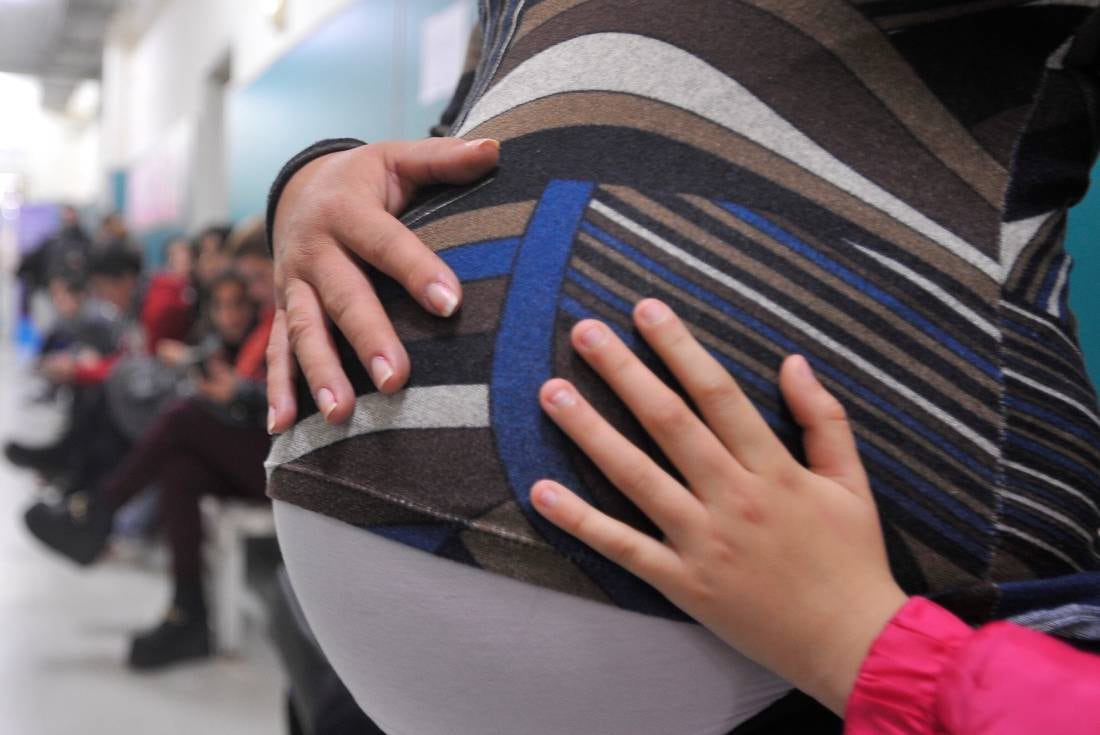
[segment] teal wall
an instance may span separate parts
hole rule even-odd
[[[1077,318],[1079,336],[1093,385],[1100,387],[1100,241],[1097,236],[1100,231],[1100,166],[1093,169],[1093,177],[1088,196],[1071,211],[1066,246],[1074,261],[1070,277],[1070,304]]]
[[[267,189],[283,163],[295,153],[320,138],[355,136],[366,141],[424,137],[446,106],[446,99],[424,107],[417,100],[420,25],[424,18],[450,5],[453,0],[362,0],[341,11],[271,65],[257,79],[231,92],[227,107],[227,137],[230,213],[234,221],[263,212]],[[470,23],[476,18],[476,0],[467,0]]]

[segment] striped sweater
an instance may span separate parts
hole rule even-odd
[[[360,395],[350,423],[333,428],[311,411],[275,443],[268,463],[270,495],[464,564],[647,614],[678,618],[683,614],[645,584],[543,521],[532,509],[528,489],[538,477],[553,476],[616,518],[655,534],[656,530],[539,411],[536,388],[552,375],[569,378],[627,436],[665,462],[625,409],[568,347],[568,330],[581,317],[603,318],[662,375],[666,374],[630,328],[630,306],[650,295],[670,303],[739,382],[780,437],[797,453],[800,436],[776,388],[777,369],[785,354],[802,353],[848,409],[879,507],[893,572],[907,592],[928,594],[971,622],[1038,612],[1053,633],[1062,604],[1100,612],[1100,417],[1067,306],[1066,213],[1086,189],[1097,146],[1100,1],[916,0],[482,0],[478,42],[446,120],[453,134],[502,140],[501,168],[476,186],[434,191],[404,221],[451,265],[465,286],[465,306],[449,321],[431,317],[389,281],[378,285],[413,364],[408,390],[394,396],[378,395],[347,344],[340,342],[344,364]]]

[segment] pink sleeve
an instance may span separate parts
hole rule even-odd
[[[904,606],[878,637],[862,666],[846,709],[845,735],[1095,735],[1100,732],[1100,657],[1084,654],[1051,637],[1007,623],[995,623],[974,631],[948,612],[926,599],[914,597]]]

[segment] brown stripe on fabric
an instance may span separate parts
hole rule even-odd
[[[1000,210],[1008,180],[1007,169],[983,149],[966,129],[902,58],[884,35],[867,32],[863,15],[844,3],[824,2],[820,0],[747,0],[753,4],[793,24],[809,36],[819,40],[889,109],[901,124],[945,165],[957,174],[991,205]]]
[[[1058,229],[1065,226],[1065,214],[1064,209],[1061,213],[1052,215],[1045,220],[1016,256],[1009,271],[1005,274],[1005,292],[1012,293],[1025,287],[1023,280],[1024,276],[1032,277],[1028,272],[1038,252],[1045,247],[1049,247],[1051,238],[1058,236]],[[1006,254],[1002,254],[1001,259],[1003,264]]]
[[[1100,450],[1095,443],[1081,438],[1073,433],[1061,429],[1053,422],[1047,422],[1011,408],[1006,408],[1005,414],[1012,432],[1039,444],[1052,451],[1066,456],[1095,473],[1100,474]],[[1036,433],[1033,429],[1041,430],[1042,434]]]
[[[578,253],[569,265],[611,292],[631,303],[636,303],[644,298],[655,297],[659,298],[666,293],[675,293],[677,298],[732,329],[756,337],[720,312],[685,292],[680,291],[670,284],[655,280],[650,282],[654,290],[641,293],[623,284],[590,263]],[[714,335],[707,330],[685,319],[685,324],[701,343],[712,348],[760,375],[770,375],[776,372],[776,367],[785,355],[776,349],[771,352],[776,365],[767,365],[759,361],[750,353],[739,350],[733,344]],[[645,273],[644,269],[584,233],[579,237],[588,245],[610,259],[625,267],[629,266],[635,276]],[[585,300],[595,299],[595,303],[602,303],[582,290]],[[623,325],[633,328],[628,318],[622,317]]]
[[[1017,555],[1017,551],[1021,550],[1020,546],[1023,542],[1015,536],[1007,535],[1002,531],[995,529],[995,537],[986,578],[993,582],[999,582],[1022,581],[1036,578],[1039,573],[1026,561],[1031,555],[1031,551],[1034,547],[1030,544],[1023,554]]]
[[[393,499],[382,497],[334,482],[316,470],[309,468],[303,470],[284,464],[275,468],[268,482],[267,495],[273,499],[291,503],[302,508],[359,526],[395,524],[406,525],[433,522],[437,520],[432,514],[418,508],[397,503]]]
[[[1010,334],[1011,330],[1006,330],[1005,339],[1005,354],[1015,363],[1021,363],[1037,371],[1047,385],[1069,393],[1072,390],[1056,383],[1056,379],[1061,379],[1079,389],[1083,385],[1091,385],[1090,379],[1083,365],[1079,362],[1070,362],[1065,355],[1055,350],[1049,349],[1039,340],[1019,339],[1022,349],[1015,348],[1012,343],[1016,341],[1015,335]],[[1063,368],[1071,373],[1070,379],[1058,374]],[[1035,325],[1034,330],[1041,335],[1045,330]],[[1027,321],[1021,317],[1016,320],[1028,325]],[[1009,312],[1009,316],[1018,316]],[[1050,340],[1057,340],[1053,336]],[[1060,343],[1059,339],[1055,344]]]
[[[561,13],[590,0],[544,0],[537,4],[524,10],[519,27],[513,39],[513,49],[518,41],[544,23]]]
[[[540,537],[514,501],[495,508],[478,519],[478,527],[465,530],[461,533],[462,543],[483,569],[515,579],[611,605],[611,600],[601,588],[577,566],[553,548]],[[483,531],[482,527],[506,529],[518,537],[531,538],[531,544],[500,545],[497,535]]]
[[[922,11],[880,16],[874,19],[875,23],[884,30],[891,31],[965,16],[971,14],[1026,4],[1030,0],[976,0],[975,2],[953,5]]]
[[[892,363],[895,378],[898,371],[911,372],[910,367],[920,369],[911,356],[901,352],[892,343],[813,292],[772,270],[639,192],[623,187],[605,187],[613,196],[684,236],[726,261],[737,264],[740,268],[784,293],[790,300],[813,307],[816,314],[845,331],[859,341],[857,352],[864,354],[869,350],[886,358]],[[820,282],[842,293],[869,311],[875,313],[915,341],[995,393],[999,385],[942,345],[940,341],[922,332],[887,310],[878,303],[811,262],[798,256],[772,238],[701,198],[684,196],[706,213],[804,272],[812,282]],[[984,422],[994,424],[999,422],[999,413],[990,406],[982,403],[934,371],[920,370],[920,377],[943,394],[965,407]]]
[[[902,526],[894,525],[893,529],[909,548],[928,584],[927,592],[934,593],[979,582],[980,578],[964,570],[952,562],[941,553],[930,548],[917,537],[909,533]]]
[[[417,302],[410,299],[396,300],[386,306],[386,313],[403,342],[436,339],[489,332],[497,328],[503,311],[509,283],[509,277],[500,277],[463,283],[463,300],[461,308],[452,316],[445,320],[429,313]]]
[[[735,332],[756,340],[758,335],[744,329],[741,325],[708,304],[664,281],[655,280],[643,267],[631,261],[585,233],[580,233],[579,240],[619,266],[639,277],[650,279],[655,290],[645,294],[640,294],[610,279],[593,267],[584,273],[609,290],[632,302],[644,297],[671,298],[685,303]],[[985,480],[975,472],[971,466],[959,462],[904,425],[857,394],[848,392],[844,387],[834,384],[827,377],[822,379],[834,393],[846,403],[856,404],[879,421],[890,426],[967,477],[973,487],[983,487]],[[991,509],[965,492],[965,488],[945,487],[944,478],[922,464],[913,462],[909,453],[899,453],[896,447],[884,443],[879,434],[856,423],[853,428],[858,437],[877,446],[917,475],[947,492],[979,513],[991,517]],[[703,344],[714,349],[760,375],[774,375],[786,354],[765,342],[761,343],[773,358],[774,365],[768,366],[730,343],[693,324],[688,323],[689,328]]]
[[[600,125],[630,128],[660,135],[693,146],[771,181],[844,218],[878,238],[894,243],[933,268],[944,272],[987,302],[1000,296],[999,284],[946,248],[880,210],[749,139],[691,113],[657,101],[626,94],[603,92],[574,92],[555,95],[520,105],[480,125],[468,134],[473,137],[494,137],[504,141],[544,129]]]
[[[302,471],[311,471],[378,498],[392,500],[445,520],[468,522],[512,497],[496,449],[495,439],[491,428],[434,428],[430,429],[396,429],[358,435],[318,449],[280,466]]]
[[[981,164],[1002,176],[983,186],[981,195],[935,152],[941,149],[974,164],[976,147],[929,149],[919,137],[836,54],[783,18],[739,0],[696,0],[693,13],[662,13],[666,0],[633,0],[629,3],[589,2],[557,15],[510,48],[498,72],[501,78],[520,63],[561,42],[586,34],[606,32],[635,34],[660,39],[700,58],[743,86],[761,102],[847,166],[894,195],[989,256],[996,252],[1001,197],[1007,180],[1001,166],[988,155]],[[831,35],[867,55],[860,68],[879,64],[891,74],[909,65],[860,12],[839,13],[839,3],[815,1],[808,13],[819,15],[834,7],[837,11],[827,19],[844,27]],[[936,123],[950,116],[942,104],[927,90],[907,110],[906,123],[917,119],[931,107],[937,109]],[[966,138],[970,136],[956,120],[950,128]],[[705,18],[707,31],[700,31],[700,19]],[[767,135],[769,129],[761,127],[756,132]],[[864,39],[873,39],[869,48]]]
[[[481,208],[435,219],[424,225],[418,225],[411,228],[424,244],[437,252],[474,242],[513,237],[522,235],[535,207],[533,199]]]

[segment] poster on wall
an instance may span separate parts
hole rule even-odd
[[[189,171],[189,155],[193,137],[192,125],[187,121],[181,121],[171,127],[155,146],[140,157],[131,167],[128,183],[126,216],[130,227],[136,233],[159,227],[179,223],[183,221]]]

